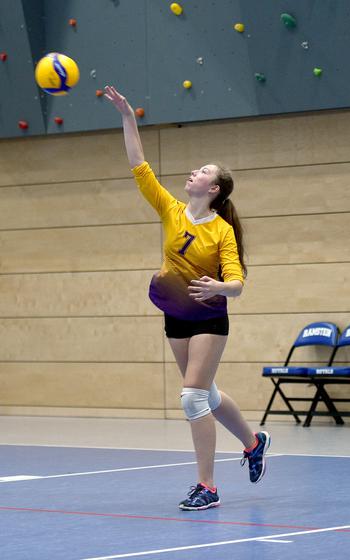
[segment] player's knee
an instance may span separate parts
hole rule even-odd
[[[208,401],[211,411],[215,410],[220,406],[222,399],[221,395],[215,383],[216,382],[213,382],[210,388]]]
[[[183,409],[188,420],[195,420],[210,414],[211,411],[208,400],[209,396],[209,391],[202,389],[185,387],[182,391],[181,396],[181,400]]]

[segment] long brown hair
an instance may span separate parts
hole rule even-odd
[[[215,210],[221,217],[233,227],[234,232],[237,244],[237,248],[240,261],[243,271],[244,277],[247,277],[247,268],[245,262],[245,257],[243,237],[243,228],[235,207],[229,196],[233,192],[234,186],[233,178],[229,169],[220,164],[215,164],[218,170],[215,182],[220,187],[220,191],[216,198],[211,201],[210,208]]]

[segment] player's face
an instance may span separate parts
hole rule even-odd
[[[218,188],[215,184],[216,179],[217,169],[216,165],[212,164],[207,164],[200,168],[192,171],[190,176],[186,182],[185,191],[194,196],[203,196],[217,192]]]

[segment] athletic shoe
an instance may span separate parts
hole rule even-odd
[[[270,435],[266,432],[263,431],[255,434],[258,442],[254,448],[245,449],[243,453],[243,457],[241,460],[241,466],[243,466],[248,458],[249,467],[250,481],[253,483],[258,483],[262,478],[266,470],[266,466],[265,455],[270,445],[271,439]]]
[[[183,510],[204,510],[212,507],[216,507],[220,505],[220,500],[216,488],[212,490],[200,483],[198,483],[197,486],[192,486],[188,494],[188,498],[179,503],[179,508]]]

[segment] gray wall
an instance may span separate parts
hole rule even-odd
[[[133,105],[145,107],[146,115],[139,124],[180,123],[349,107],[350,91],[347,62],[350,45],[350,5],[348,0],[223,0],[183,0],[184,14],[179,17],[174,16],[165,0],[0,0],[0,51],[7,51],[10,58],[4,63],[0,62],[0,137],[83,131],[121,127],[120,117],[106,101],[95,97],[95,89],[102,89],[106,83],[114,84],[127,95]],[[44,52],[62,52],[74,58],[80,67],[81,79],[78,85],[68,96],[56,98],[41,93],[34,82],[34,66]],[[287,29],[280,21],[281,12],[291,12],[298,20],[296,29]],[[242,35],[234,31],[232,25],[242,21],[247,28]],[[19,131],[17,123],[20,119],[28,120],[30,127],[28,131]],[[254,72],[263,72],[267,78],[265,83],[256,82]],[[192,90],[183,90],[183,79],[191,79],[193,86]],[[323,75],[319,79],[312,74],[315,66],[323,68]],[[54,116],[64,117],[64,126],[58,127],[54,122]],[[73,29],[67,24],[70,17],[77,18],[77,28]],[[300,45],[303,41],[310,43],[307,50]],[[96,70],[96,78],[91,77],[91,70]],[[203,65],[197,62],[198,57],[203,57]]]

